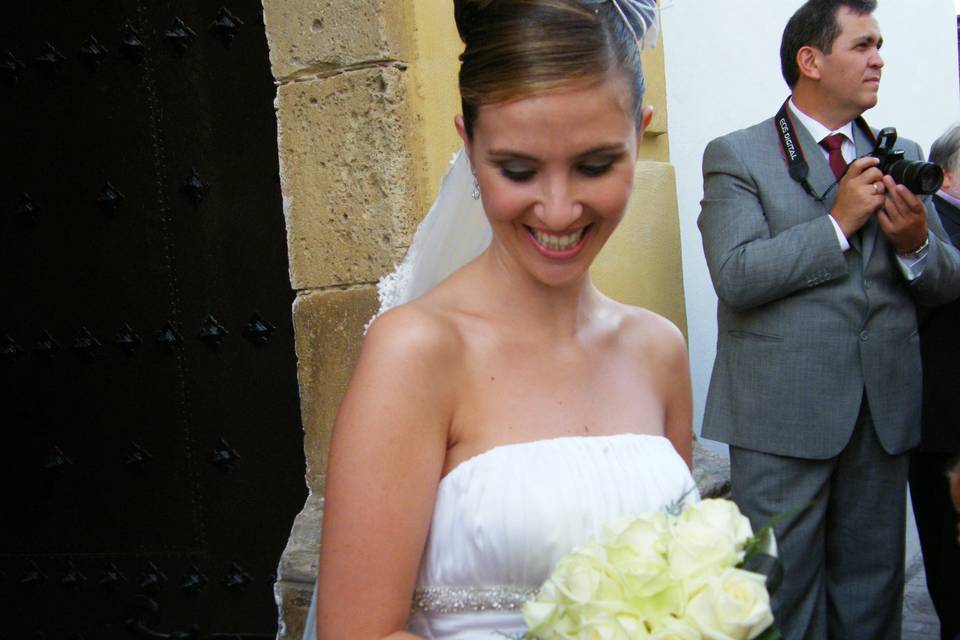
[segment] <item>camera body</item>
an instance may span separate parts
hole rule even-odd
[[[897,130],[892,127],[886,127],[878,134],[875,147],[868,155],[880,159],[878,167],[883,174],[891,176],[897,184],[902,184],[915,194],[933,194],[941,187],[943,180],[943,170],[935,164],[921,161],[904,160],[904,151],[893,148],[897,138]]]

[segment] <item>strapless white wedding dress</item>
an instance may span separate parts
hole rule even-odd
[[[533,596],[563,555],[600,533],[604,524],[621,517],[659,510],[686,497],[688,502],[699,498],[689,470],[666,437],[623,433],[615,436],[567,437],[495,447],[456,466],[439,484],[431,527],[421,563],[407,630],[424,637],[448,640],[503,639],[503,634],[518,636],[526,631],[520,608],[523,602]],[[313,606],[303,638],[313,640]]]

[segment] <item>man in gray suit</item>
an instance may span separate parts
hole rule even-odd
[[[787,639],[900,638],[908,451],[919,439],[921,372],[915,303],[937,305],[960,296],[960,254],[947,241],[936,216],[921,199],[880,171],[876,157],[862,157],[874,148],[874,133],[859,116],[875,104],[883,62],[878,50],[883,42],[873,12],[876,0],[809,0],[792,17],[784,30],[780,65],[793,94],[776,117],[711,141],[703,154],[704,196],[699,222],[706,258],[718,299],[718,343],[702,434],[730,445],[733,498],[757,527],[778,514],[788,514],[776,527],[786,579],[773,599],[777,624]],[[896,145],[912,161],[923,158],[917,144],[901,138]]]

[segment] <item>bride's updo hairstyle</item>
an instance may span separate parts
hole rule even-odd
[[[646,31],[637,16],[629,10],[621,12],[616,3],[626,4],[632,0],[455,0],[455,18],[459,34],[466,48],[460,57],[459,83],[465,131],[471,139],[478,109],[482,105],[506,101],[552,90],[600,81],[614,73],[622,73],[628,80],[632,92],[634,119],[640,125],[644,86],[639,47],[634,35]]]

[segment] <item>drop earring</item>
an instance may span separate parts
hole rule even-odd
[[[480,189],[476,174],[474,172],[473,177],[473,184],[471,192],[471,197],[475,200],[479,200],[481,196]]]

